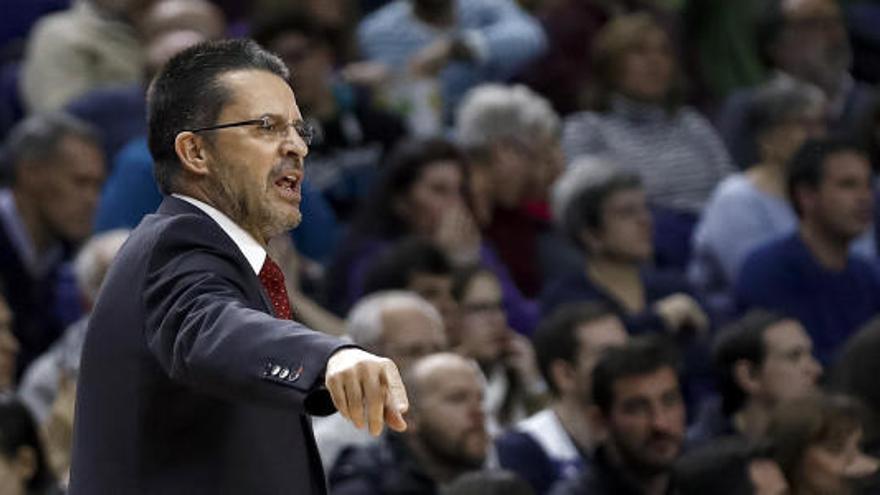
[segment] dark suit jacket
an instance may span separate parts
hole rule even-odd
[[[328,414],[334,410],[329,395],[322,387],[324,369],[330,355],[345,344],[338,339],[315,332],[296,323],[271,317],[271,306],[255,273],[233,242],[213,220],[189,203],[170,197],[165,199],[156,214],[146,216],[121,250],[106,279],[92,316],[84,348],[78,387],[70,494],[309,494],[326,492],[321,465],[307,414]]]

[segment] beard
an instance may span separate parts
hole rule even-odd
[[[461,432],[457,438],[449,439],[449,432],[424,423],[417,434],[418,439],[426,451],[435,459],[445,465],[458,470],[466,470],[479,469],[483,464],[486,458],[486,449],[478,454],[470,452],[467,445],[469,439],[478,434],[486,434],[482,428],[472,428]]]
[[[302,218],[298,210],[295,215],[291,216],[272,207],[269,197],[273,191],[272,178],[278,176],[285,166],[282,162],[275,164],[267,176],[263,189],[251,186],[248,181],[236,176],[229,165],[225,162],[218,165],[214,176],[209,177],[206,187],[209,196],[216,207],[228,216],[237,224],[258,239],[266,242],[272,238],[297,226]]]

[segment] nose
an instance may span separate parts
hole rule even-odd
[[[292,156],[303,159],[308,155],[309,148],[305,141],[299,134],[296,129],[291,126],[288,126],[287,133],[281,143],[281,154],[286,157]]]

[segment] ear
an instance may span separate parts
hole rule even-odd
[[[29,480],[34,477],[37,471],[37,457],[36,452],[31,446],[20,446],[17,451],[14,460],[14,465],[13,467],[17,475],[24,480]]]
[[[742,359],[737,361],[733,364],[733,378],[737,385],[748,395],[755,395],[760,391],[761,385],[757,375],[757,371],[752,363],[746,360]]]
[[[571,393],[575,386],[575,372],[572,366],[563,360],[557,359],[550,364],[549,372],[550,376],[560,393],[569,394]]]
[[[200,137],[194,133],[187,131],[179,132],[175,139],[175,151],[184,169],[190,173],[201,176],[205,176],[210,173],[210,169],[206,155],[206,151],[204,143]]]
[[[805,185],[800,185],[795,188],[794,193],[794,199],[799,206],[801,210],[802,215],[815,209],[815,207],[817,192],[815,188]]]

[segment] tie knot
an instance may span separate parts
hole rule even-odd
[[[284,279],[283,273],[279,266],[272,258],[267,255],[259,274],[260,280],[283,281]]]

